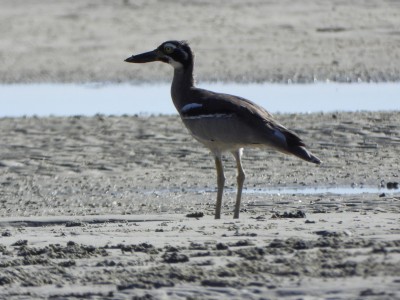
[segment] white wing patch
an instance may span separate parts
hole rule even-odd
[[[183,119],[187,120],[202,119],[216,118],[221,119],[231,118],[234,115],[232,114],[203,114],[205,115],[201,115],[185,117]]]
[[[181,113],[186,113],[191,110],[193,109],[202,107],[204,105],[197,103],[189,103],[191,104],[187,104],[181,109]]]

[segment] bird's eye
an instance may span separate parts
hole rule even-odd
[[[171,54],[173,52],[173,48],[170,46],[165,46],[164,48],[164,52],[168,54]]]

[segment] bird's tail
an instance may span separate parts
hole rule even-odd
[[[284,134],[286,143],[286,148],[285,146],[284,152],[294,155],[306,161],[317,164],[321,164],[322,162],[317,156],[313,155],[310,151],[306,149],[304,142],[293,132],[283,127],[279,130]]]
[[[314,155],[308,150],[303,146],[293,146],[295,147],[290,147],[288,152],[306,161],[317,164],[321,164],[322,162],[318,157]]]

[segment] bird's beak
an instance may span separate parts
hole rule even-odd
[[[134,55],[126,59],[125,58],[125,62],[134,63],[144,63],[157,61],[161,60],[161,55],[160,57],[159,52],[156,48],[156,50],[151,51],[136,55]]]

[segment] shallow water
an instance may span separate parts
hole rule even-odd
[[[259,188],[255,189],[251,188],[244,188],[243,191],[244,194],[253,194],[276,195],[315,195],[323,194],[346,195],[374,194],[381,194],[383,193],[391,195],[396,194],[400,194],[400,189],[391,189],[376,187],[305,187],[301,188],[289,187],[283,187],[281,188]],[[144,194],[152,194],[179,193],[185,192],[194,193],[212,193],[216,192],[216,189],[193,189],[189,188],[187,189],[169,189],[161,190],[145,191]],[[225,192],[230,193],[235,193],[237,189],[225,189]]]
[[[153,84],[131,85],[127,84],[113,85],[103,85],[95,84],[85,85],[63,84],[30,84],[0,85],[0,117],[11,116],[47,116],[52,115],[59,116],[103,114],[107,115],[140,114],[177,114],[170,97],[170,83],[163,84]],[[320,83],[301,85],[267,84],[206,83],[198,85],[199,87],[240,96],[251,100],[266,108],[273,113],[299,113],[349,111],[377,111],[400,110],[400,85],[395,83],[384,83],[374,84],[362,83],[354,84]]]
[[[379,194],[383,193],[390,194],[399,193],[399,190],[382,188],[368,187],[319,187],[311,188],[305,187],[303,188],[286,188],[264,189],[247,189],[243,191],[244,193],[255,194],[275,194],[282,195],[286,194],[293,195],[291,194],[302,195],[326,194],[345,195],[373,194]]]

